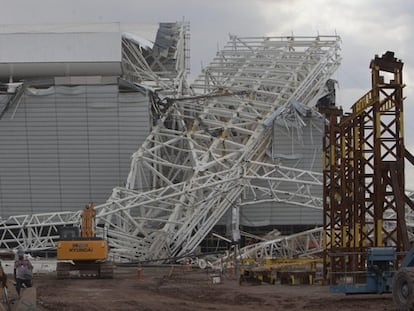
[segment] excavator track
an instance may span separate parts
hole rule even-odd
[[[66,279],[70,277],[70,273],[72,264],[67,262],[58,262],[56,268],[57,278],[60,279]]]
[[[104,279],[102,278],[108,279],[113,278],[114,274],[114,264],[111,262],[104,262],[99,264],[99,278]]]
[[[58,279],[79,278],[93,278],[106,279],[113,278],[114,266],[112,262],[78,263],[73,264],[69,262],[58,262],[56,270]]]
[[[398,310],[414,310],[414,267],[406,267],[398,270],[395,274],[393,278],[392,289],[393,300],[398,307]]]

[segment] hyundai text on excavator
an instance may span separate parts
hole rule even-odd
[[[68,278],[72,276],[76,276],[80,277],[91,276],[101,278],[113,278],[113,263],[107,261],[109,249],[107,241],[103,238],[97,237],[95,231],[94,219],[96,214],[92,201],[85,206],[81,214],[81,224],[80,231],[78,227],[62,227],[60,230],[60,239],[57,244],[57,259],[63,261],[57,263],[57,278],[60,279]]]

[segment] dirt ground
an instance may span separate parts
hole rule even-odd
[[[248,285],[240,286],[236,280],[223,276],[220,284],[213,284],[212,275],[204,270],[183,271],[182,267],[167,268],[143,267],[142,278],[138,280],[136,268],[117,267],[114,279],[79,279],[57,280],[53,273],[39,275],[35,277],[35,285],[37,289],[37,306],[39,311],[52,310],[93,310],[100,311],[109,310],[174,311],[181,310],[185,311],[204,310],[259,310],[263,311],[270,310],[396,310],[390,294],[376,295],[354,295],[350,296],[329,293],[329,288],[325,286],[313,285],[297,285],[293,286],[276,284]]]

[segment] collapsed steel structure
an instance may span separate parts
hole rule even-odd
[[[98,232],[108,238],[114,260],[159,260],[174,256],[190,255],[230,208],[235,214],[243,203],[268,201],[286,202],[311,208],[322,208],[322,199],[312,193],[312,187],[322,187],[322,174],[283,166],[267,156],[274,120],[284,120],[286,124],[300,124],[301,117],[317,104],[318,99],[326,95],[325,84],[339,65],[339,36],[298,37],[253,37],[245,38],[231,36],[228,43],[189,88],[181,78],[185,69],[177,70],[179,79],[173,79],[155,74],[137,49],[129,48],[126,56],[134,65],[129,68],[137,73],[134,85],[148,93],[151,98],[154,126],[144,143],[132,157],[131,168],[125,187],[116,187],[106,203],[95,207]],[[0,223],[0,248],[20,248],[36,250],[53,248],[58,237],[58,227],[66,225],[78,225],[81,211],[14,216]],[[296,185],[295,191],[288,192],[280,190],[280,184],[291,183]],[[177,48],[176,54],[185,53],[184,49]],[[135,57],[140,59],[141,65],[131,60]],[[145,70],[153,73],[144,75]]]

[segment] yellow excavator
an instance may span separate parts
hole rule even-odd
[[[62,279],[74,277],[86,277],[109,278],[113,278],[113,272],[114,268],[113,263],[108,261],[108,256],[109,248],[106,239],[100,237],[96,237],[95,230],[95,218],[96,212],[91,201],[85,207],[81,214],[81,225],[80,229],[74,226],[70,227],[62,227],[60,230],[60,238],[57,244],[57,257],[58,261],[56,270],[58,279]]]

